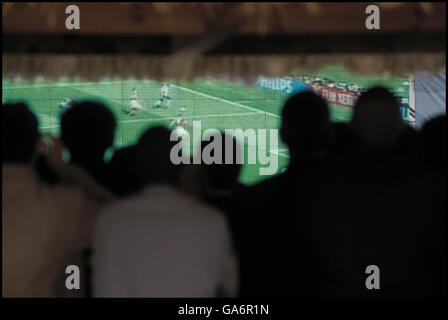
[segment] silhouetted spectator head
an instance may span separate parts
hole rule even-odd
[[[135,164],[135,169],[139,174],[142,185],[155,184],[167,184],[174,185],[178,183],[181,166],[173,164],[170,157],[171,151],[178,142],[170,140],[171,133],[170,130],[164,127],[156,126],[145,131],[139,140]]]
[[[369,143],[389,146],[395,143],[402,128],[402,124],[399,109],[399,103],[397,99],[387,88],[381,87],[373,87],[362,94],[357,100],[355,104],[352,120],[352,125],[355,132],[361,139]]]
[[[421,164],[431,169],[435,172],[442,173],[445,177],[446,171],[446,116],[440,116],[426,122],[419,133],[418,158]]]
[[[30,164],[32,161],[36,153],[36,149],[39,138],[38,125],[38,121],[36,117],[25,103],[6,103],[2,105],[2,163],[9,162],[15,163]]]
[[[119,149],[115,151],[111,160],[109,163],[109,171],[111,175],[111,188],[114,193],[118,196],[127,196],[140,190],[140,184],[138,174],[135,169],[134,165],[137,152],[137,145],[131,145]]]
[[[289,148],[291,156],[312,155],[324,151],[328,144],[331,136],[332,126],[329,117],[329,109],[326,101],[320,96],[310,91],[306,91],[295,94],[288,99],[285,104],[282,111],[282,121],[280,131],[281,139]]]
[[[116,124],[116,120],[113,114],[104,104],[91,101],[81,101],[63,113],[61,117],[61,138],[64,144],[70,152],[73,162],[77,162],[80,159],[94,159],[102,161],[104,156],[106,149],[112,146],[114,139]]]
[[[202,160],[204,168],[206,171],[212,189],[232,190],[237,183],[242,165],[242,149],[235,137],[222,133],[219,134],[221,142],[213,140],[216,138],[212,135],[207,137],[201,142],[201,149],[203,153],[205,148],[207,154],[210,154],[215,163],[208,164],[204,163],[204,159]],[[231,162],[226,164],[226,158],[228,157],[227,162]]]

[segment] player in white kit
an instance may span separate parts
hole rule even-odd
[[[60,102],[59,107],[61,109],[64,111],[72,107],[76,102],[77,101],[72,98],[67,98]]]
[[[160,97],[158,101],[154,104],[154,108],[163,107],[167,108],[169,107],[171,102],[170,89],[170,85],[165,83],[162,87],[160,93]]]
[[[132,94],[130,100],[130,104],[128,113],[130,116],[134,116],[135,115],[142,110],[143,110],[143,106],[140,103],[138,97],[137,89],[135,88],[132,89]]]
[[[174,131],[176,137],[179,138],[185,139],[189,137],[189,133],[186,129],[188,122],[183,116],[183,115],[186,110],[186,108],[182,107],[176,119],[175,119],[171,122],[169,127]]]

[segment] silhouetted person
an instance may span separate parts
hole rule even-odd
[[[110,191],[112,176],[108,166],[104,160],[105,151],[112,146],[114,140],[116,124],[115,116],[104,104],[92,101],[78,101],[61,114],[61,139],[65,146],[70,151],[70,163],[83,169],[99,184]],[[85,248],[83,255],[83,273],[86,275],[83,277],[87,296],[91,297],[91,281],[90,258],[92,252],[91,248]]]
[[[58,297],[57,289],[64,284],[59,277],[64,272],[67,265],[73,264],[72,256],[80,253],[82,246],[87,245],[90,241],[93,224],[96,217],[97,204],[87,197],[79,189],[65,186],[50,187],[39,180],[34,169],[34,164],[39,136],[37,118],[24,103],[2,104],[2,223],[2,297]]]
[[[172,185],[177,186],[181,170],[181,165],[177,165],[173,164],[170,158],[170,152],[176,142],[170,141],[170,132],[167,128],[158,126],[146,130],[141,136],[137,145],[136,155],[133,163],[134,170],[138,171],[138,176],[142,185],[165,183]]]
[[[119,149],[115,151],[111,160],[109,163],[109,167],[111,176],[111,183],[110,185],[112,190],[117,196],[121,197],[125,197],[137,192],[141,189],[141,184],[139,180],[138,174],[133,166],[137,152],[137,145],[131,145]]]
[[[332,132],[332,126],[329,119],[329,111],[326,101],[321,97],[311,92],[303,92],[294,95],[287,100],[283,108],[280,135],[283,142],[288,146],[290,153],[290,162],[286,171],[268,179],[239,193],[237,197],[238,209],[230,220],[235,231],[235,244],[240,255],[241,277],[241,296],[290,297],[308,295],[314,277],[310,273],[312,269],[312,262],[308,248],[308,237],[306,227],[308,216],[312,214],[312,205],[315,194],[315,186],[319,185],[324,176],[326,155]]]
[[[441,116],[430,120],[426,123],[424,125],[418,134],[417,158],[420,165],[427,168],[446,179],[446,147],[447,149],[446,140],[446,116]]]
[[[204,138],[201,145],[201,149],[196,152],[201,152],[202,156],[202,160],[201,164],[193,164],[185,165],[183,175],[182,188],[188,193],[196,193],[195,196],[217,207],[225,212],[229,212],[232,197],[234,192],[243,186],[237,181],[242,167],[242,149],[235,137],[221,133]],[[204,160],[204,155],[209,156],[213,159],[213,163],[207,164]]]
[[[351,123],[358,138],[357,144],[345,156],[332,163],[333,169],[320,193],[320,201],[316,202],[316,210],[310,226],[316,261],[317,278],[316,295],[321,296],[372,296],[395,297],[418,296],[437,296],[444,293],[446,280],[445,238],[446,234],[445,203],[445,188],[442,182],[427,172],[420,170],[410,161],[405,161],[393,152],[402,127],[399,110],[399,103],[390,91],[381,87],[375,87],[362,94],[356,102]],[[372,265],[379,267],[379,283],[366,272],[367,268]],[[366,282],[370,285],[379,285],[380,289],[367,289]]]
[[[391,148],[398,140],[402,125],[398,102],[396,98],[388,89],[381,87],[374,87],[361,95],[355,104],[351,123],[355,132],[362,141],[362,143],[379,146],[386,148]]]
[[[110,183],[110,178],[107,165],[104,161],[104,155],[106,150],[112,146],[114,139],[116,124],[115,116],[106,106],[101,103],[90,101],[81,101],[73,106],[62,114],[61,119],[61,138],[65,146],[70,152],[70,162],[83,168],[98,182],[104,186],[108,187]]]
[[[239,187],[238,179],[242,166],[242,152],[241,147],[234,137],[221,133],[220,135],[222,143],[222,147],[220,157],[220,163],[212,163],[204,166],[210,180],[210,188],[206,195],[208,197],[223,195],[223,196],[227,195],[230,196],[233,191]],[[213,141],[202,141],[201,148],[203,151]],[[226,157],[232,163],[226,164]],[[216,149],[211,155],[215,156]],[[227,154],[228,150],[230,154]]]
[[[221,132],[202,140],[201,147],[197,152],[202,154],[202,164],[193,164],[193,159],[191,159],[190,164],[184,165],[181,176],[180,185],[182,192],[208,204],[209,205],[218,209],[225,214],[227,220],[232,219],[233,215],[234,206],[233,202],[235,193],[243,187],[238,181],[242,165],[242,148],[234,137]],[[203,156],[212,156],[214,162],[207,164]],[[235,232],[232,228],[235,224],[229,223],[233,243],[235,236]],[[207,152],[203,153],[204,149]]]
[[[181,193],[176,186],[179,180],[180,166],[174,164],[170,155],[175,143],[170,140],[170,130],[159,127],[155,127],[147,130],[139,140],[134,166],[138,170],[140,179],[144,187],[139,193],[120,200],[105,209],[98,223],[94,262],[94,296],[99,297],[202,297],[235,296],[237,291],[237,265],[231,242],[231,237],[224,216],[218,211],[201,203],[194,198]]]

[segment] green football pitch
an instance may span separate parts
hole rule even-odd
[[[115,147],[132,144],[136,142],[145,129],[155,125],[161,125],[168,126],[173,119],[177,118],[181,108],[187,109],[182,116],[188,120],[190,124],[194,121],[201,121],[202,132],[210,127],[218,130],[233,129],[252,129],[256,131],[260,129],[278,129],[280,122],[280,113],[287,94],[253,87],[242,84],[222,81],[202,79],[193,82],[171,81],[165,81],[171,84],[170,94],[173,99],[169,108],[151,108],[158,99],[160,95],[161,83],[150,80],[134,80],[91,82],[65,82],[32,84],[18,83],[3,83],[2,90],[2,102],[15,101],[26,101],[38,118],[41,132],[59,135],[60,102],[66,98],[83,99],[90,99],[105,102],[115,115],[118,123],[115,139]],[[256,163],[248,164],[248,149],[247,140],[240,141],[244,146],[244,163],[240,178],[241,183],[253,184],[269,177],[260,175],[260,168],[270,166],[260,163],[257,153]],[[287,148],[278,140],[278,146],[269,151],[278,156],[278,168],[276,173],[280,173],[286,166],[289,160]],[[137,89],[139,99],[145,110],[134,116],[129,116],[124,110],[128,109],[133,88]],[[351,115],[351,109],[338,106],[330,106],[332,121],[348,121]],[[267,130],[266,144],[261,147],[269,149],[269,130]]]

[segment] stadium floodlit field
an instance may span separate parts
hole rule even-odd
[[[104,102],[111,108],[118,122],[115,141],[115,147],[131,144],[136,142],[146,128],[156,125],[168,126],[172,120],[178,117],[181,108],[185,108],[183,116],[189,123],[188,131],[192,134],[191,126],[192,120],[201,121],[202,131],[212,127],[219,130],[232,129],[279,129],[280,113],[287,94],[237,83],[207,79],[202,79],[193,82],[165,81],[171,85],[170,93],[172,100],[170,107],[153,109],[153,105],[159,98],[162,84],[152,80],[122,80],[91,82],[76,82],[60,81],[56,83],[38,83],[4,82],[2,88],[2,102],[15,101],[26,101],[37,116],[41,132],[59,135],[59,118],[62,111],[59,106],[60,102],[66,98],[81,99],[91,99]],[[248,164],[248,145],[244,142],[244,163],[240,179],[241,183],[252,184],[260,181],[268,177],[260,175],[259,168],[269,166],[259,162],[258,154],[256,164]],[[129,106],[133,88],[137,89],[139,100],[146,110],[132,117],[124,112]],[[278,155],[278,174],[289,163],[288,149],[281,143],[279,138],[278,147],[270,151]],[[351,109],[338,106],[330,106],[332,121],[346,121],[350,119]],[[269,130],[267,130],[266,145],[258,145],[258,148],[269,148]]]

